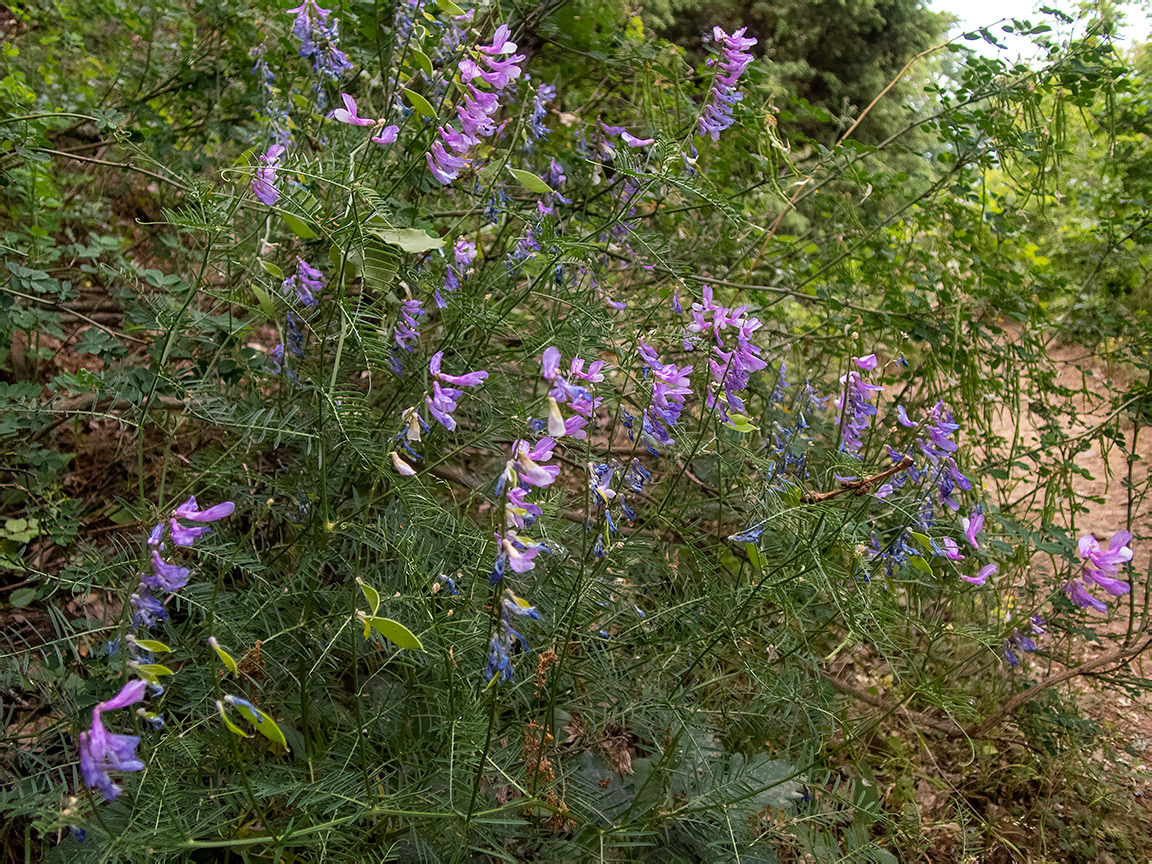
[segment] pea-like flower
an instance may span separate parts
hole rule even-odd
[[[174,593],[182,589],[187,583],[192,572],[187,568],[165,562],[160,556],[158,552],[154,550],[151,557],[152,565],[152,574],[148,576],[141,576],[141,582],[150,588],[161,589],[170,593]]]
[[[214,521],[231,515],[235,509],[235,502],[228,501],[200,510],[194,496],[190,496],[188,500],[173,511],[173,516],[198,522],[205,522]]]
[[[108,732],[103,722],[101,713],[126,707],[142,701],[147,685],[143,679],[137,679],[125,684],[117,695],[96,705],[92,711],[92,724],[90,730],[79,734],[79,758],[82,777],[89,787],[100,791],[106,800],[111,801],[121,793],[121,787],[112,780],[110,772],[142,771],[146,764],[137,757],[135,751],[140,741],[139,736],[117,734]]]
[[[277,186],[277,171],[280,166],[280,159],[286,151],[286,147],[279,144],[273,144],[264,154],[259,157],[260,164],[250,185],[251,190],[258,200],[268,206],[272,206],[276,204],[280,196]]]
[[[980,545],[977,536],[982,532],[985,522],[985,518],[978,508],[966,517],[962,517],[961,522],[965,536],[969,543],[974,549],[979,549]]]
[[[981,568],[975,576],[961,575],[961,579],[978,586],[984,585],[989,577],[997,574],[999,569],[997,564],[992,563]]]
[[[1118,572],[1119,566],[1133,559],[1133,551],[1127,547],[1133,536],[1129,531],[1121,530],[1115,533],[1110,540],[1108,549],[1102,549],[1096,539],[1090,534],[1080,538],[1078,545],[1079,554],[1084,560],[1082,578],[1087,582],[1092,582],[1103,588],[1111,595],[1118,596],[1128,593],[1130,589],[1129,583],[1113,578]]]

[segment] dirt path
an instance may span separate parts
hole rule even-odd
[[[1148,595],[1152,542],[1152,528],[1152,509],[1139,501],[1139,490],[1148,477],[1148,464],[1138,459],[1132,468],[1132,482],[1137,494],[1130,505],[1127,481],[1129,472],[1128,453],[1133,447],[1133,426],[1128,412],[1113,420],[1117,431],[1123,435],[1124,445],[1093,440],[1089,448],[1073,457],[1074,465],[1091,476],[1075,475],[1072,486],[1088,512],[1075,513],[1075,537],[1091,533],[1104,545],[1116,530],[1127,527],[1131,505],[1134,559],[1131,574],[1137,627]],[[1057,415],[1066,434],[1080,435],[1109,421],[1109,395],[1130,386],[1131,377],[1107,366],[1080,345],[1050,346],[1051,369],[1057,386],[1101,395],[1093,397],[1080,393],[1071,398],[1068,413]],[[1107,726],[1144,753],[1144,762],[1152,763],[1152,693],[1138,702],[1080,679],[1072,684],[1087,715]],[[1017,436],[1016,451],[1042,447],[1041,434],[1045,415],[1057,396],[1021,405],[1019,412],[1004,404],[994,417],[993,432],[1010,442]],[[1097,632],[1122,640],[1129,623],[1129,597],[1111,598],[1097,588],[1096,592],[1110,604],[1107,615],[1088,611]],[[1065,658],[1070,663],[1080,663],[1115,647],[1079,638]],[[1059,582],[1047,556],[1037,556],[1030,577],[1049,590]],[[1021,469],[1015,467],[1007,499],[1015,501],[1035,489],[1035,482],[1021,478]],[[1137,429],[1136,453],[1146,456],[1152,451],[1152,428]],[[1152,675],[1152,657],[1144,656],[1136,660],[1130,672],[1143,678]],[[1062,668],[1058,661],[1029,658],[1040,665],[1036,672]],[[1069,516],[1069,501],[1059,500],[1061,512]],[[1043,454],[1045,462],[1060,458],[1057,452]]]

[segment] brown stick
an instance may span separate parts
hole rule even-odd
[[[975,738],[983,736],[990,730],[1008,718],[1014,711],[1034,698],[1042,691],[1070,679],[1100,671],[1100,667],[1132,658],[1152,647],[1152,635],[1136,644],[1120,648],[1071,669],[1045,677],[1027,689],[1009,699],[993,714],[963,731],[965,735]]]
[[[996,727],[1008,720],[1015,711],[1047,689],[1077,677],[1097,673],[1103,667],[1113,663],[1121,663],[1142,653],[1152,646],[1152,635],[1135,644],[1120,648],[1070,669],[1050,675],[1004,702],[995,712],[984,719],[964,727],[953,721],[943,720],[924,713],[893,704],[880,697],[839,679],[822,670],[817,670],[819,675],[835,689],[860,701],[891,713],[898,713],[909,721],[952,737],[963,737],[977,740],[998,737],[990,734]]]
[[[804,493],[801,498],[802,503],[818,503],[833,498],[850,491],[854,491],[858,495],[865,494],[874,483],[885,479],[913,465],[913,460],[909,457],[904,457],[901,461],[885,471],[858,480],[842,483],[841,488],[825,492],[811,491]]]

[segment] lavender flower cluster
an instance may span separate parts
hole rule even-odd
[[[499,25],[490,45],[477,46],[479,62],[470,56],[459,61],[459,71],[466,90],[463,103],[456,109],[461,129],[445,124],[437,127],[436,132],[440,140],[435,140],[426,155],[427,165],[434,178],[443,185],[450,185],[470,163],[468,152],[484,138],[493,136],[497,132],[493,118],[499,106],[498,94],[522,74],[519,65],[526,57],[515,53],[517,45],[508,38],[510,33],[508,25]],[[476,80],[493,88],[493,93],[477,88]]]
[[[226,502],[201,510],[193,496],[173,511],[168,521],[157,524],[148,535],[147,544],[150,550],[151,574],[141,575],[138,589],[129,597],[133,612],[130,632],[125,639],[133,658],[127,665],[139,678],[125,684],[117,695],[96,705],[92,712],[90,729],[79,735],[79,758],[82,778],[88,786],[99,791],[107,801],[113,800],[122,792],[121,787],[113,781],[111,774],[144,770],[145,763],[135,755],[141,737],[108,732],[102,714],[142,702],[149,685],[157,695],[164,690],[151,663],[151,649],[162,647],[150,640],[137,638],[134,634],[141,627],[153,627],[169,617],[165,604],[154,591],[174,595],[185,586],[191,574],[191,569],[165,560],[161,555],[170,540],[175,552],[190,549],[210,528],[205,524],[185,525],[180,519],[196,523],[212,522],[229,516],[235,509],[234,502]],[[156,727],[163,726],[163,717],[139,709],[138,713]]]
[[[428,369],[432,382],[432,391],[423,395],[424,407],[432,418],[449,431],[454,431],[457,425],[453,415],[463,394],[459,387],[476,387],[489,377],[487,371],[480,370],[458,375],[449,374],[442,371],[444,351],[438,351],[430,358]],[[430,430],[430,425],[415,405],[402,411],[402,428],[393,440],[400,445],[412,460],[420,461],[422,457],[411,445],[422,440],[422,433]],[[415,476],[416,469],[394,450],[390,454],[395,469],[403,476]]]
[[[692,322],[685,328],[684,350],[693,350],[699,342],[711,336],[709,362],[711,378],[706,398],[706,406],[715,412],[723,422],[731,423],[730,412],[744,414],[746,407],[739,393],[747,388],[752,373],[762,370],[768,365],[761,355],[761,349],[752,342],[753,334],[763,325],[759,319],[745,314],[749,306],[726,307],[714,301],[712,287],[705,285],[702,290],[702,300],[691,307]],[[733,343],[725,344],[725,331],[729,327],[735,331]]]
[[[339,47],[338,19],[330,19],[331,11],[322,8],[313,0],[305,0],[300,6],[287,10],[288,14],[296,14],[292,32],[300,42],[299,55],[312,61],[314,72],[324,74],[332,78],[339,78],[344,72],[354,68],[347,56]]]
[[[1065,592],[1073,604],[1082,608],[1092,608],[1102,612],[1106,611],[1106,605],[1088,591],[1088,585],[1095,584],[1113,596],[1122,596],[1131,590],[1130,584],[1115,578],[1120,566],[1132,560],[1134,554],[1128,545],[1134,536],[1126,530],[1119,530],[1113,534],[1106,549],[1102,548],[1097,540],[1091,535],[1083,536],[1078,542],[1078,552],[1083,561],[1080,574],[1065,585]]]
[[[698,131],[701,136],[708,136],[718,141],[720,133],[733,125],[733,105],[744,97],[736,87],[737,81],[754,59],[747,51],[758,42],[755,38],[745,37],[746,28],[741,28],[729,35],[717,25],[713,30],[713,44],[719,47],[720,55],[718,63],[719,71],[715,79],[709,100],[698,122]],[[716,58],[708,61],[710,65],[717,64]]]

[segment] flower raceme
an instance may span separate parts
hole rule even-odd
[[[437,127],[438,140],[434,141],[426,155],[426,162],[432,176],[442,185],[450,185],[470,163],[468,152],[484,138],[494,135],[496,128],[493,118],[499,107],[498,93],[522,75],[519,64],[525,60],[525,55],[515,53],[517,45],[509,39],[510,31],[507,25],[500,25],[493,36],[491,44],[478,46],[474,57],[467,57],[461,60],[458,67],[464,88],[464,99],[457,109],[460,130],[446,124]],[[492,88],[495,92],[482,91],[475,85],[477,80]]]
[[[287,10],[287,13],[296,15],[293,27],[293,33],[300,42],[299,56],[312,60],[314,72],[325,74],[332,78],[339,78],[344,72],[354,67],[345,53],[337,47],[339,42],[337,19],[329,20],[330,10],[321,8],[314,0],[305,0],[300,6]]]
[[[595,361],[584,371],[584,359],[573,357],[570,363],[567,377],[560,372],[562,357],[560,350],[554,346],[549,346],[541,355],[541,377],[551,385],[548,398],[548,434],[553,438],[568,436],[583,440],[587,435],[585,428],[603,401],[599,398],[594,398],[587,387],[572,382],[579,380],[590,384],[599,383],[605,379],[601,371],[605,361]],[[566,403],[576,415],[565,419],[558,406]]]
[[[720,133],[733,125],[733,106],[744,97],[736,87],[737,81],[754,59],[747,51],[758,42],[755,38],[745,37],[746,27],[729,34],[716,25],[712,32],[714,46],[719,48],[719,60],[710,57],[708,65],[718,65],[719,69],[714,82],[709,101],[698,122],[698,131],[701,136],[710,136],[714,141],[719,139]]]
[[[483,370],[476,371],[457,376],[441,372],[443,350],[433,355],[429,364],[429,371],[433,378],[433,393],[424,397],[430,415],[450,432],[456,428],[456,423],[452,415],[457,406],[457,401],[463,393],[458,387],[476,387],[488,378],[488,373]]]
[[[298,302],[305,306],[315,309],[318,305],[319,301],[316,295],[322,291],[326,284],[326,279],[320,270],[312,266],[302,258],[297,257],[297,273],[290,277],[286,277],[281,284],[281,290],[287,296],[295,296]]]
[[[1093,608],[1101,612],[1107,611],[1106,605],[1087,591],[1089,584],[1096,584],[1112,596],[1120,596],[1132,590],[1130,584],[1114,578],[1118,573],[1120,566],[1132,560],[1133,552],[1128,546],[1134,535],[1125,530],[1119,530],[1110,538],[1108,549],[1102,549],[1098,541],[1091,535],[1082,536],[1078,543],[1078,550],[1083,561],[1081,573],[1066,584],[1064,590],[1073,604],[1082,608]]]
[[[512,654],[529,651],[530,647],[525,637],[512,626],[511,620],[513,616],[540,621],[540,616],[536,609],[509,590],[505,590],[501,600],[501,611],[498,629],[491,639],[485,673],[489,685],[497,681],[502,682],[509,681],[513,679]]]
[[[444,351],[438,351],[430,359],[428,369],[433,380],[431,393],[426,393],[424,397],[425,406],[430,416],[449,431],[455,430],[457,425],[453,415],[463,394],[461,387],[476,387],[488,378],[488,371],[480,370],[458,375],[449,374],[442,371]],[[414,405],[406,410],[402,414],[403,426],[394,439],[414,460],[421,460],[420,456],[411,445],[420,441],[422,432],[431,428]],[[417,471],[394,450],[390,455],[397,472],[404,476],[413,476]]]
[[[741,413],[746,409],[740,394],[748,386],[752,374],[767,367],[767,363],[761,356],[760,348],[752,342],[753,333],[763,326],[760,320],[752,316],[746,316],[747,305],[728,308],[715,302],[711,286],[705,285],[702,289],[702,300],[691,307],[692,322],[684,329],[684,350],[693,350],[699,340],[711,337],[709,367],[712,379],[705,399],[706,407],[716,412],[722,421],[730,423],[729,410]],[[729,328],[735,329],[735,344],[725,342],[725,331]]]
[[[140,585],[130,599],[133,606],[133,626],[154,626],[157,621],[168,617],[163,605],[152,593],[159,590],[173,595],[184,587],[191,575],[191,569],[164,560],[160,553],[164,546],[164,538],[166,533],[174,546],[186,549],[191,548],[197,540],[212,529],[202,524],[187,526],[179,519],[201,524],[225,518],[235,511],[235,503],[227,501],[201,510],[195,497],[191,495],[188,500],[173,510],[167,523],[158,523],[149,533],[147,544],[150,549],[151,573],[140,577]]]

